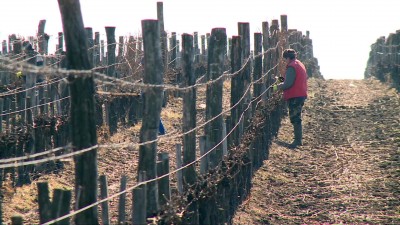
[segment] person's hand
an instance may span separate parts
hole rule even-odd
[[[22,71],[18,71],[16,74],[16,76],[18,79],[22,78],[22,74],[23,76]]]
[[[277,77],[279,76],[275,76],[275,82],[279,84],[284,82],[285,78],[282,76]]]

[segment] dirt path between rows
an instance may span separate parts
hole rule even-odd
[[[330,80],[326,81],[309,79],[310,92],[304,108],[303,120],[304,134],[304,145],[300,149],[292,150],[277,144],[281,141],[291,142],[293,129],[288,119],[284,120],[277,139],[271,147],[270,157],[256,173],[253,179],[253,187],[249,198],[236,213],[233,224],[240,224],[400,224],[400,98],[396,91],[375,80]]]

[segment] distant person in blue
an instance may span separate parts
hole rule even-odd
[[[159,130],[159,135],[165,135],[166,131],[162,121],[160,117]]]

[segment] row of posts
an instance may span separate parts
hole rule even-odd
[[[240,74],[232,78],[231,104],[232,108],[230,117],[226,122],[221,115],[222,109],[223,80],[219,78],[224,70],[228,44],[225,28],[214,28],[210,34],[208,46],[206,81],[215,81],[206,87],[206,120],[212,120],[205,126],[205,135],[201,139],[204,154],[213,149],[202,161],[201,171],[217,168],[222,160],[224,153],[228,154],[228,147],[239,145],[245,130],[250,124],[254,110],[251,104],[251,100],[258,97],[272,82],[271,75],[256,84],[252,94],[249,90],[252,81],[261,79],[261,71],[266,72],[273,69],[273,74],[278,74],[278,68],[274,67],[278,62],[281,52],[276,50],[263,53],[264,62],[259,55],[254,62],[255,68],[252,78],[250,65],[247,61],[250,57],[250,34],[249,23],[238,23],[239,35],[232,37],[230,50],[231,62],[231,73],[237,72],[243,65],[244,68]],[[134,208],[134,218],[141,220],[158,213],[160,207],[168,198],[170,191],[165,191],[162,187],[170,186],[168,176],[161,179],[156,178],[169,174],[169,163],[167,154],[158,155],[156,141],[149,144],[142,144],[139,149],[139,163],[137,177],[138,182],[157,179],[159,182],[149,182],[138,187],[137,192],[134,196],[145,196],[146,202],[145,206]],[[69,86],[71,101],[72,144],[75,152],[86,148],[97,145],[96,124],[93,117],[94,111],[94,97],[95,91],[94,80],[92,76],[71,76]],[[84,27],[78,1],[59,0],[63,24],[65,43],[68,49],[76,49],[65,54],[70,69],[81,70],[89,70],[95,65],[94,48],[90,48],[91,42],[86,40],[88,32]],[[162,24],[161,15],[158,20],[143,20],[142,25],[144,73],[143,80],[145,84],[162,85],[164,72],[167,67],[166,52],[166,36]],[[97,179],[91,179],[97,176],[97,149],[74,156],[75,166],[75,187],[76,209],[80,209],[97,201]],[[144,89],[144,108],[142,126],[140,132],[140,143],[146,143],[157,139],[159,121],[163,97],[163,87],[157,87]],[[183,138],[182,178],[177,180],[182,184],[182,191],[194,184],[197,178],[194,161],[196,160],[196,132],[188,132]],[[194,62],[199,52],[196,47],[193,35],[182,34],[182,67],[185,86],[195,85],[194,71]],[[261,54],[263,45],[264,51],[278,44],[279,24],[276,19],[268,30],[268,22],[263,23],[263,33],[254,33],[255,41],[254,54]],[[189,89],[183,93],[184,106],[183,119],[183,132],[187,132],[196,127],[196,94],[195,89]],[[108,63],[107,72],[108,76],[115,76],[115,54],[115,47],[113,37],[116,28],[108,27],[107,32]],[[98,224],[97,205],[76,215],[75,224]],[[287,17],[282,15],[282,32],[287,33]],[[235,130],[224,144],[225,132],[230,132],[233,128]],[[47,205],[51,205],[48,200],[43,200]],[[67,199],[70,194],[62,194]],[[142,223],[133,219],[135,224]],[[104,197],[108,193],[100,193]],[[193,211],[198,206],[193,205]],[[244,112],[244,119],[240,118]],[[158,3],[158,8],[163,5]],[[245,100],[240,100],[243,95]],[[137,204],[142,202],[135,200]]]

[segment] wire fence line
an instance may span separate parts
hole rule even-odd
[[[241,114],[239,118],[239,122],[235,124],[235,125],[229,132],[221,141],[211,148],[206,152],[195,160],[183,166],[168,173],[155,178],[144,181],[141,181],[135,185],[126,189],[126,190],[118,192],[106,198],[100,200],[92,204],[82,208],[74,211],[68,214],[48,222],[42,225],[47,225],[69,218],[78,214],[79,213],[98,205],[102,203],[113,199],[121,195],[131,191],[136,188],[149,183],[155,182],[159,180],[174,174],[187,168],[199,162],[206,157],[213,151],[223,143],[227,138],[240,124],[243,119],[245,114],[250,108],[252,104],[249,104]],[[263,91],[261,95],[256,98],[252,99],[250,103],[256,102],[260,101],[260,97],[268,91],[274,85],[270,85],[267,89]],[[85,151],[89,151],[94,149],[92,146],[91,148],[85,149]],[[1,164],[0,167],[1,169]]]
[[[250,90],[252,85],[260,81],[279,65],[277,64],[268,71],[268,72],[264,74],[257,80],[251,82],[244,92],[244,93],[240,98],[237,103],[227,109],[223,110],[221,113],[190,130],[179,134],[169,134],[158,136],[156,139],[140,143],[130,143],[132,142],[104,145],[97,145],[97,147],[102,148],[127,148],[125,147],[133,148],[154,143],[164,139],[173,139],[180,138],[186,135],[196,131],[204,127],[211,122],[235,108],[244,100]],[[18,167],[36,164],[51,161],[62,159],[82,154],[91,150],[96,149],[91,147],[86,149],[82,149],[71,153],[67,153],[64,155],[55,156],[51,156],[46,159],[42,159],[25,162],[19,162],[9,163],[10,162],[24,160],[29,160],[29,159],[48,154],[52,154],[62,150],[71,149],[70,145],[66,146],[41,152],[41,153],[31,155],[23,157],[17,157],[8,159],[0,160],[0,163],[7,163],[0,165],[0,169]],[[262,95],[272,86],[276,83],[274,83],[268,87],[268,89],[264,91]],[[260,96],[255,97],[259,98]]]
[[[185,87],[181,87],[167,84],[159,85],[146,84],[142,83],[125,81],[121,78],[111,77],[107,74],[95,72],[93,70],[110,67],[110,65],[102,67],[95,68],[91,71],[85,70],[69,70],[49,68],[42,68],[29,65],[17,64],[24,68],[27,68],[27,71],[40,74],[49,75],[60,74],[65,75],[65,77],[72,75],[85,75],[89,76],[93,75],[104,79],[105,80],[110,80],[123,86],[120,87],[130,86],[133,88],[140,88],[144,89],[149,88],[162,88],[166,90],[177,91],[185,91],[202,86],[210,85],[211,84],[227,78],[236,76],[241,73],[246,66],[250,65],[251,60],[255,58],[260,57],[269,52],[277,49],[277,47],[280,43],[278,42],[276,46],[269,49],[255,56],[250,56],[246,58],[244,64],[239,71],[237,71],[234,73],[229,73],[225,72],[220,76],[216,79],[208,81],[204,83],[198,83],[194,85]],[[11,70],[16,70],[20,68],[19,66],[0,65],[7,68]],[[8,61],[10,60],[0,58],[0,60]],[[118,65],[122,63],[116,63],[112,65]],[[14,92],[9,94],[15,94]],[[102,80],[98,80],[99,82]]]
[[[278,61],[275,65],[271,65],[267,72],[263,73],[259,79],[250,79],[249,84],[246,85],[238,100],[227,109],[222,110],[218,115],[214,115],[203,123],[187,131],[159,136],[155,139],[137,143],[130,142],[126,143],[99,145],[99,144],[79,150],[71,145],[55,148],[49,150],[43,149],[42,152],[29,155],[0,160],[0,169],[33,165],[41,163],[75,156],[101,148],[136,147],[154,143],[163,139],[168,139],[179,138],[196,131],[229,112],[240,104],[245,102],[249,103],[239,114],[238,119],[228,131],[227,135],[223,136],[219,142],[199,158],[186,165],[164,175],[140,183],[128,189],[77,210],[65,216],[44,224],[50,224],[77,215],[82,212],[99,204],[132,190],[140,185],[147,184],[161,179],[183,170],[205,158],[218,148],[234,131],[242,122],[253,104],[259,104],[263,95],[269,92],[273,82],[268,84],[269,86],[258,95],[249,101],[246,99],[254,84],[263,83],[267,77],[270,83],[272,80],[271,71],[275,76],[282,62]],[[117,89],[128,88],[135,88],[141,90],[161,88],[167,91],[187,92],[202,86],[210,86],[228,78],[235,78],[249,68],[254,69],[251,67],[253,59],[261,58],[266,54],[273,52],[277,55],[282,51],[282,47],[284,43],[279,40],[276,45],[256,55],[252,55],[244,57],[241,67],[234,72],[229,73],[228,71],[223,72],[215,79],[210,79],[203,81],[207,74],[202,74],[198,77],[194,85],[185,86],[166,84],[161,85],[147,84],[129,81],[126,77],[111,77],[107,74],[95,71],[108,69],[109,67],[126,65],[132,69],[128,59],[125,58],[121,61],[114,62],[107,66],[103,65],[98,66],[89,71],[80,71],[82,70],[69,71],[57,68],[38,68],[34,66],[18,62],[11,62],[4,58],[0,58],[1,63],[5,69],[15,71],[23,70],[32,73],[39,73],[48,76],[57,76],[62,75],[64,81],[68,81],[67,76],[76,77],[87,76],[95,79],[98,90],[96,93],[99,95],[130,96],[134,94],[121,92]],[[54,103],[66,99],[62,98],[57,100],[31,107],[25,110],[29,110],[36,107]],[[98,88],[103,87],[113,87],[113,89],[101,90]],[[182,57],[178,57],[172,60],[167,64],[171,64]],[[172,47],[170,51],[177,50],[178,44]],[[43,160],[34,158],[46,156]],[[18,110],[13,113],[18,113],[23,112],[23,110]],[[8,116],[10,112],[6,114],[0,114],[0,116]],[[58,61],[52,64],[57,65]],[[306,45],[299,44],[300,47]],[[58,155],[60,151],[65,151]]]

